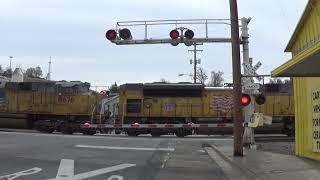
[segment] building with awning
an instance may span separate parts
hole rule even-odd
[[[289,52],[292,54],[292,58],[271,72],[273,77],[293,77],[294,87],[295,119],[295,130],[296,154],[299,156],[320,160],[320,0],[309,0],[307,5],[299,22],[284,52]]]

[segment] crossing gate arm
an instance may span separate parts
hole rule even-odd
[[[184,129],[193,128],[218,128],[229,127],[233,127],[233,124],[231,123],[225,123],[205,124],[117,124],[113,125],[105,124],[94,124],[87,123],[80,125],[80,128],[85,129],[97,129],[101,128],[112,129],[121,129],[119,128],[126,129],[155,129],[159,128],[164,129],[169,129],[186,128]]]

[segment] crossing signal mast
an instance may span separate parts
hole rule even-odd
[[[240,49],[240,44],[244,45],[243,51],[245,55],[249,55],[248,41],[245,41],[245,45],[243,44],[242,37],[239,37],[239,23],[236,0],[230,0],[230,5],[231,19],[195,19],[173,20],[138,21],[129,21],[117,22],[115,29],[111,29],[106,32],[106,38],[113,43],[117,45],[127,45],[150,44],[169,44],[176,46],[182,43],[188,46],[207,43],[232,43],[233,65],[233,84],[234,98],[233,102],[234,106],[234,156],[243,156],[242,126],[243,122],[241,101],[250,104],[251,100],[250,97],[242,98],[241,80]],[[209,25],[225,25],[231,27],[231,36],[216,38],[218,37],[209,37]],[[169,36],[166,38],[152,38],[149,34],[149,28],[153,26],[167,26],[169,25],[175,26],[168,32]],[[131,27],[142,27],[144,30],[144,37],[140,38],[135,38],[129,29]],[[202,36],[197,34],[197,37],[192,29],[185,26],[194,26],[196,25],[204,27],[205,32]],[[240,28],[243,34],[247,35],[247,26]],[[249,40],[245,36],[245,40]]]
[[[191,46],[195,43],[231,43],[231,38],[229,37],[219,38],[209,37],[209,27],[212,25],[226,25],[230,26],[230,19],[186,19],[182,20],[164,20],[142,21],[127,21],[117,22],[115,29],[111,29],[106,32],[106,38],[113,43],[117,45],[148,44],[171,44],[174,46],[180,45],[178,44],[183,43],[187,46]],[[149,35],[150,31],[150,27],[159,26],[166,26],[171,25],[174,27],[168,34],[170,35],[166,38],[157,39],[159,38],[154,38]],[[134,39],[129,27],[143,27],[144,37]],[[201,26],[205,28],[205,33],[200,37],[195,37],[195,34],[193,30],[184,26],[197,25]]]

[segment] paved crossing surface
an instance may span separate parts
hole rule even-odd
[[[170,136],[158,138],[144,137],[108,136],[93,136],[73,135],[45,134],[29,132],[0,132],[0,180],[5,179],[41,180],[48,179],[58,179],[65,180],[70,179],[115,180],[119,179],[128,180],[151,180],[155,179],[160,180],[164,179],[187,180],[192,180],[197,179],[208,180],[217,179],[222,180],[227,178],[218,165],[212,160],[204,149],[205,145],[217,140],[220,141],[230,140],[230,137],[210,137],[204,136],[185,138],[177,138]]]

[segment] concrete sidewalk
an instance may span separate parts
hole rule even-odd
[[[216,161],[223,170],[229,177],[231,179],[248,179],[271,180],[284,180],[288,179],[293,180],[320,180],[320,162],[310,160],[297,157],[298,156],[287,155],[248,149],[244,148],[244,157],[233,157],[233,141],[214,141],[209,145],[212,147],[207,147],[205,148],[213,160]]]

